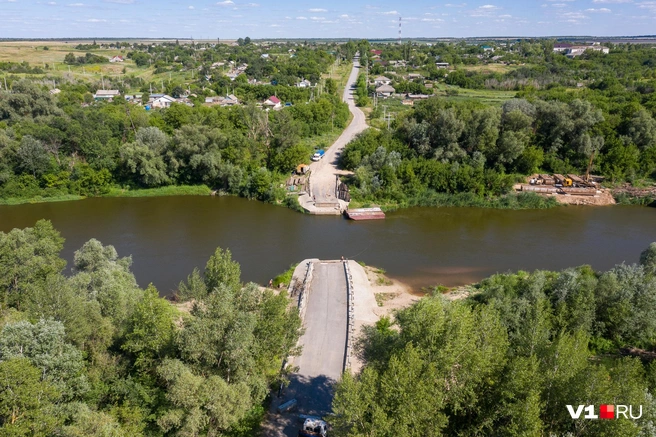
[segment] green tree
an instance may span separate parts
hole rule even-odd
[[[22,139],[19,147],[17,151],[18,169],[21,171],[27,172],[36,177],[40,176],[48,170],[50,162],[49,156],[42,142],[26,134]]]
[[[205,282],[207,289],[210,293],[216,288],[223,286],[230,288],[235,288],[240,286],[240,278],[241,272],[239,264],[232,260],[232,255],[229,249],[222,250],[221,248],[217,248],[206,264],[205,271]]]
[[[150,285],[145,291],[142,300],[137,304],[128,321],[129,326],[122,349],[132,354],[135,358],[135,366],[142,371],[149,371],[168,354],[173,350],[173,343],[175,336],[175,329],[174,318],[176,314],[174,308],[165,300],[159,297],[158,293],[154,286]]]
[[[14,358],[0,362],[0,433],[10,436],[17,436],[28,435],[38,437],[52,436],[60,422],[54,413],[54,403],[59,397],[57,390],[49,383],[40,379],[40,371],[24,358]]]
[[[640,263],[646,271],[652,275],[656,275],[656,243],[651,243],[648,248],[643,251],[640,256]]]
[[[4,361],[16,358],[27,358],[41,373],[41,378],[56,387],[64,399],[68,401],[78,398],[88,390],[88,384],[83,372],[84,368],[82,353],[75,347],[65,342],[65,332],[63,324],[59,322],[42,320],[35,324],[24,321],[5,325],[0,334],[0,360]]]
[[[23,299],[28,287],[33,284],[41,284],[51,275],[61,273],[66,263],[59,255],[64,241],[49,221],[39,220],[33,228],[15,229],[7,233],[0,232],[0,288],[3,292],[4,304],[20,309]]]

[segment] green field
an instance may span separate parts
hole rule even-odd
[[[476,100],[486,104],[500,106],[505,101],[515,98],[516,91],[481,90],[470,89],[466,89],[454,86],[443,84],[434,84],[434,91],[435,95],[456,101]]]
[[[0,62],[28,62],[30,66],[43,68],[45,72],[43,76],[52,79],[70,80],[75,79],[87,82],[101,82],[103,78],[111,78],[121,80],[127,77],[138,77],[147,82],[158,82],[162,85],[169,81],[181,83],[190,82],[197,78],[197,72],[188,71],[154,74],[155,67],[137,67],[133,61],[126,58],[130,48],[116,49],[75,50],[78,43],[89,44],[93,41],[73,41],[69,42],[55,41],[50,42],[20,41],[0,42]],[[117,55],[123,57],[124,62],[120,63],[93,64],[87,65],[68,65],[64,63],[64,58],[69,52],[79,56],[89,53],[110,58]],[[7,73],[3,75],[39,77],[40,75]],[[138,90],[127,90],[135,93]],[[157,88],[154,92],[161,91]]]

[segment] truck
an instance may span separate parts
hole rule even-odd
[[[315,418],[306,418],[301,428],[298,433],[298,437],[327,437],[327,423],[321,419]]]
[[[318,150],[317,153],[316,151],[312,157],[312,161],[318,161],[325,155],[325,151],[323,150]]]

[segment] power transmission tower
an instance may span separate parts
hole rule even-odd
[[[399,16],[398,37],[398,44],[400,45],[402,42],[402,18],[403,17]]]

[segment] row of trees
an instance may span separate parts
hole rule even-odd
[[[598,108],[588,100],[578,99],[559,100],[517,99],[507,101],[499,108],[471,102],[453,102],[436,98],[416,104],[415,109],[396,118],[393,131],[367,131],[347,146],[341,158],[343,167],[354,171],[355,197],[367,201],[384,201],[403,204],[429,190],[446,193],[470,192],[480,196],[496,196],[508,192],[516,178],[512,174],[526,175],[539,171],[554,173],[584,173],[592,161],[592,171],[608,176],[610,181],[631,181],[656,177],[656,121],[648,110],[638,104],[614,105],[620,112],[600,104]]]
[[[59,256],[64,241],[48,221],[40,221],[33,227],[0,234],[0,350],[0,434],[40,436],[173,436],[212,435],[241,436],[252,435],[263,415],[263,404],[271,384],[279,380],[281,360],[292,352],[299,335],[301,324],[297,311],[289,307],[286,295],[261,290],[256,284],[241,284],[239,265],[231,259],[230,251],[218,249],[208,262],[203,275],[196,269],[180,287],[180,300],[190,300],[188,312],[159,297],[155,287],[139,288],[130,269],[131,259],[119,257],[114,248],[92,239],[75,252],[71,275],[63,276],[66,262]]]
[[[122,98],[111,103],[80,107],[76,91],[64,92],[57,98],[28,81],[13,84],[13,93],[0,93],[0,119],[4,125],[0,130],[0,197],[56,196],[68,193],[87,195],[104,194],[113,185],[142,188],[182,184],[203,184],[232,193],[268,201],[282,200],[285,196],[278,183],[300,163],[308,161],[313,151],[307,140],[335,129],[344,129],[349,115],[347,107],[335,94],[325,94],[310,103],[297,105],[278,111],[267,112],[253,105],[229,108],[177,105],[149,114],[141,107],[127,104]]]
[[[651,314],[656,310],[656,242],[642,253],[640,265],[620,265],[609,271],[596,273],[586,266],[562,271],[495,275],[477,285],[476,294],[464,301],[449,302],[441,297],[424,298],[414,305],[397,313],[394,324],[387,317],[366,330],[357,348],[366,365],[356,378],[345,374],[333,402],[334,434],[338,436],[369,435],[392,436],[441,435],[475,436],[481,435],[528,436],[557,435],[601,436],[650,436],[656,431],[656,364],[638,358],[622,357],[617,351],[628,346],[655,350],[656,324]],[[635,415],[642,413],[640,420],[571,420],[565,405],[590,405],[613,404],[633,405]]]
[[[64,63],[71,65],[95,64],[98,63],[109,63],[108,57],[96,55],[91,53],[87,53],[83,56],[76,57],[74,53],[68,53],[64,58]]]

